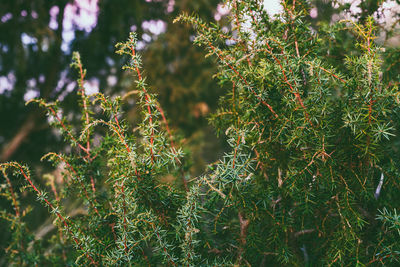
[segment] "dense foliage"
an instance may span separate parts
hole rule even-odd
[[[112,97],[136,90],[133,76],[121,69],[126,60],[115,53],[115,43],[126,38],[132,28],[136,28],[137,38],[141,45],[142,62],[150,87],[150,92],[157,92],[159,101],[168,115],[170,129],[180,129],[174,133],[185,139],[186,151],[190,150],[194,164],[188,166],[192,173],[201,173],[208,162],[215,161],[219,156],[225,144],[223,140],[219,141],[206,118],[207,112],[215,111],[223,89],[213,82],[212,74],[217,70],[211,59],[205,58],[203,49],[193,46],[190,37],[194,32],[190,27],[172,23],[173,19],[182,12],[196,12],[206,21],[212,21],[218,0],[200,0],[196,1],[176,0],[147,1],[139,0],[120,0],[117,5],[114,0],[89,1],[73,0],[20,0],[16,1],[0,1],[0,162],[12,161],[25,162],[37,176],[36,182],[42,185],[46,184],[46,179],[42,179],[44,174],[51,172],[57,177],[58,170],[47,162],[40,162],[41,156],[51,151],[70,153],[70,143],[64,142],[58,131],[49,126],[44,110],[36,105],[24,105],[24,99],[35,95],[47,102],[61,101],[60,106],[72,129],[79,132],[80,126],[80,112],[77,103],[79,96],[75,93],[76,83],[76,71],[69,67],[73,50],[78,50],[87,69],[85,89],[98,87],[100,92]],[[45,207],[36,202],[33,194],[24,194],[20,201],[22,206],[30,205],[33,210],[25,219],[31,231],[40,231],[43,221],[50,222],[51,218]],[[133,95],[122,102],[123,117],[133,129],[140,122],[138,106]],[[0,267],[5,263],[5,249],[11,240],[11,234],[5,221],[0,221],[0,251]],[[165,32],[159,31],[155,34],[149,26],[152,23],[161,23]],[[10,204],[0,197],[0,210]],[[14,186],[16,191],[25,184],[17,180]],[[205,107],[206,113],[199,113],[200,107]]]
[[[127,42],[118,44],[116,52],[129,58],[125,69],[136,74],[137,100],[142,112],[140,125],[131,130],[121,117],[121,98],[111,99],[100,93],[90,96],[85,95],[83,87],[86,72],[83,68],[78,54],[74,54],[73,66],[78,70],[80,104],[82,115],[80,132],[76,132],[70,127],[57,102],[35,101],[46,110],[53,124],[74,147],[69,155],[50,153],[44,157],[63,169],[63,181],[56,186],[53,178],[49,177],[50,194],[38,188],[27,166],[12,162],[0,165],[6,182],[1,191],[15,209],[2,211],[2,218],[9,220],[13,231],[13,241],[7,249],[10,264],[30,266],[34,264],[73,265],[229,266],[326,265],[362,266],[384,264],[396,266],[400,258],[400,219],[397,211],[400,205],[399,182],[399,100],[398,77],[385,72],[391,57],[374,42],[378,30],[372,17],[338,22],[315,31],[307,21],[308,1],[282,1],[283,12],[275,18],[269,17],[259,1],[226,1],[231,8],[232,29],[206,23],[198,17],[183,14],[176,19],[194,26],[197,32],[195,43],[204,47],[217,63],[220,69],[216,76],[222,84],[233,88],[220,100],[220,109],[209,118],[218,132],[227,136],[231,150],[199,177],[189,177],[180,142],[170,130],[163,109],[149,90],[141,69],[141,59],[136,52],[136,34],[131,34]],[[53,229],[43,230],[44,234],[31,234],[24,220],[28,211],[19,205],[19,194],[13,188],[14,177],[22,177],[41,202],[53,213],[58,232]],[[331,60],[330,49],[338,49],[345,33],[358,42],[348,53]],[[67,201],[74,201],[74,210],[65,210]],[[41,237],[46,234],[53,236],[45,242]]]
[[[204,52],[191,44],[190,37],[193,32],[190,28],[172,24],[172,19],[182,12],[195,12],[208,21],[212,20],[218,1],[214,0],[201,0],[197,1],[175,0],[144,1],[120,0],[117,5],[113,0],[92,1],[64,0],[21,0],[17,1],[0,1],[0,122],[2,126],[0,132],[0,161],[14,160],[28,162],[33,169],[43,165],[37,160],[45,153],[66,146],[48,125],[45,113],[35,105],[24,105],[24,98],[36,96],[48,102],[62,100],[63,111],[72,117],[70,121],[72,127],[78,127],[79,117],[76,94],[72,93],[75,82],[75,74],[69,67],[73,50],[79,50],[88,71],[86,78],[87,82],[109,96],[121,95],[134,89],[133,79],[120,68],[124,63],[123,59],[115,54],[114,43],[125,39],[131,29],[136,29],[145,68],[152,71],[147,73],[148,79],[157,90],[160,102],[168,113],[172,127],[178,127],[185,138],[206,136],[218,146],[213,136],[204,114],[196,115],[198,106],[203,105],[211,111],[216,109],[217,101],[222,92],[221,88],[211,80],[215,67],[210,60],[204,59]],[[124,109],[129,115],[125,118],[132,124],[137,123],[134,114],[136,106],[130,102],[124,104]],[[193,150],[197,158],[204,154],[211,155],[201,146],[197,145]],[[152,24],[161,25],[158,31],[154,31]]]

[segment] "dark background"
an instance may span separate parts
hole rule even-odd
[[[219,159],[226,147],[223,136],[218,139],[212,127],[208,125],[207,116],[216,109],[219,97],[225,92],[212,77],[216,70],[213,59],[206,59],[204,51],[192,44],[194,31],[186,25],[172,23],[173,19],[183,12],[198,14],[206,22],[216,22],[214,18],[220,0],[161,0],[157,1],[121,0],[98,0],[97,22],[90,27],[82,27],[77,21],[88,12],[80,1],[66,0],[1,0],[0,5],[0,160],[0,162],[17,161],[30,165],[37,183],[46,183],[40,178],[43,174],[55,171],[40,159],[42,155],[51,151],[68,151],[69,147],[64,143],[58,132],[49,127],[45,113],[35,105],[25,105],[26,96],[38,96],[49,102],[62,99],[63,112],[73,124],[79,122],[76,81],[77,75],[70,67],[72,51],[79,51],[87,74],[88,83],[98,83],[99,91],[111,96],[122,95],[136,89],[133,76],[120,69],[126,59],[115,54],[115,43],[126,40],[130,31],[135,29],[141,42],[144,73],[152,90],[158,94],[161,105],[166,112],[170,126],[176,135],[180,135],[192,158],[191,171],[194,176],[203,172],[205,165]],[[350,9],[350,4],[333,7],[331,1],[312,1],[317,16],[309,17],[312,26],[316,29],[331,21],[339,13]],[[382,29],[383,34],[380,41],[387,49],[387,57],[392,59],[386,70],[392,77],[398,75],[399,64],[398,40],[395,29]],[[34,196],[26,193],[24,205],[32,205],[34,210],[28,217],[28,227],[32,230],[38,229],[48,214],[47,209],[36,204]],[[385,20],[384,14],[377,13],[378,1],[363,1],[357,6],[361,11],[356,15],[363,20],[370,14],[376,14]],[[346,47],[337,47],[331,58],[333,64],[340,62],[346,51],[353,49],[354,36],[344,36]],[[134,96],[124,103],[125,118],[133,128],[137,120]],[[0,266],[4,264],[2,258],[10,236],[8,231],[0,231]],[[157,36],[145,26],[158,21],[165,24],[165,31]],[[218,23],[229,27],[229,22],[224,15]],[[10,208],[8,201],[0,199],[1,208]],[[13,181],[16,187],[22,186],[24,181]],[[8,229],[5,222],[0,222],[0,229]],[[336,43],[326,43],[334,47]]]

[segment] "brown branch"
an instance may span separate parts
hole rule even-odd
[[[83,105],[83,109],[85,114],[85,120],[87,126],[90,122],[89,114],[88,109],[87,99],[85,95],[84,82],[86,81],[84,81],[86,74],[85,70],[83,70],[82,64],[79,57],[78,68],[79,66],[79,75],[80,75],[78,83],[79,85],[79,92],[81,95]],[[90,159],[90,135],[88,132],[87,136],[86,145],[86,151],[88,159]]]
[[[263,105],[267,106],[269,110],[273,113],[273,115],[277,118],[278,116],[274,110],[273,109],[271,105],[270,105],[266,102],[259,96],[256,93],[250,86],[245,78],[231,65],[227,62],[226,61],[219,51],[217,51],[215,47],[209,42],[209,46],[222,62],[224,62],[233,72],[239,76],[239,77],[245,84],[249,89]]]
[[[72,171],[72,173],[75,177],[75,178],[80,184],[84,192],[87,199],[89,199],[89,196],[85,186],[82,181],[82,180],[78,178],[79,176],[77,172],[72,166],[65,158],[58,154],[54,153],[50,153],[46,155],[53,155],[57,157],[58,157],[59,160],[65,163],[70,170],[70,174]],[[96,207],[93,202],[90,201],[91,204],[96,213],[100,216],[100,215]],[[93,193],[95,192],[94,185],[92,184]],[[96,199],[94,197],[94,202],[97,203]]]
[[[239,134],[237,141],[235,149],[234,154],[232,165],[232,169],[236,168],[235,167],[235,162],[237,154],[237,150],[239,145],[241,136]]]
[[[244,251],[244,248],[247,242],[246,240],[247,236],[247,232],[250,222],[250,220],[249,219],[245,219],[243,214],[241,213],[243,212],[238,212],[239,221],[240,225],[240,240],[239,255],[238,254],[239,261],[239,265],[242,260],[242,256]]]
[[[20,217],[20,210],[16,196],[14,192],[13,187],[10,180],[4,170],[3,171],[3,175],[5,178],[9,187],[9,190],[11,194],[12,200],[14,206],[15,214],[16,212],[16,217]]]
[[[49,108],[53,115],[56,119],[67,134],[71,139],[71,140],[77,144],[79,148],[87,153],[87,149],[80,144],[73,135],[67,128],[63,122],[62,120],[51,106],[49,106]]]
[[[10,142],[5,145],[4,146],[2,152],[0,156],[0,161],[8,161],[12,156],[18,149],[24,141],[26,138],[35,128],[37,117],[37,113],[33,112],[31,113],[30,113],[25,122],[21,127],[17,133],[12,139]]]
[[[285,82],[289,87],[291,91],[295,96],[296,99],[301,107],[303,108],[306,119],[310,124],[312,127],[313,125],[309,117],[309,115],[305,106],[301,98],[299,93],[296,91],[294,89],[292,85],[289,81],[287,77],[284,69],[279,59],[272,53],[272,49],[267,42],[266,44],[270,50],[266,49],[263,50],[265,51],[271,55],[278,64],[281,69],[283,77]]]
[[[43,198],[43,200],[47,205],[56,215],[61,221],[64,226],[69,233],[70,233],[71,237],[79,248],[80,250],[84,251],[83,247],[79,241],[74,235],[71,230],[69,225],[66,220],[57,210],[38,189],[33,183],[31,179],[29,174],[25,173],[22,166],[17,163],[9,163],[5,166],[15,167],[14,168],[18,169],[25,179],[29,184],[34,191],[36,191],[37,195],[42,198]],[[98,266],[98,265],[87,251],[85,254],[90,261],[93,265]]]
[[[45,70],[45,75],[46,79],[43,85],[40,89],[40,95],[42,99],[47,99],[52,92],[58,80],[58,75],[60,72],[62,53],[61,49],[63,26],[62,22],[64,17],[62,15],[57,18],[59,26],[55,33],[55,41],[54,45],[50,47],[49,51],[53,51],[51,57],[52,59]],[[10,160],[11,158],[21,145],[28,136],[37,128],[37,126],[42,119],[42,113],[37,111],[31,111],[29,115],[18,131],[12,139],[5,145],[4,145],[0,155],[0,161],[4,162]],[[59,5],[60,10],[59,14],[64,14],[64,10],[66,5],[67,5],[68,1],[64,0]],[[41,49],[40,53],[44,53]]]
[[[346,84],[346,81],[342,79],[330,71],[329,71],[324,68],[320,66],[316,66],[325,72],[331,75],[337,79],[338,79],[342,82]],[[306,62],[310,64],[312,62]]]
[[[301,235],[312,233],[316,230],[314,229],[304,229],[306,230],[302,230],[295,233],[294,236],[297,237]]]
[[[144,87],[140,88],[142,89],[145,95],[146,105],[147,103],[147,108],[149,115],[149,122],[151,126],[152,124],[152,114],[151,109],[149,104],[150,100],[149,95],[147,91]],[[154,137],[154,129],[152,128],[151,132],[150,145],[151,160],[153,163],[154,159],[153,149]],[[136,72],[138,76],[139,81],[142,81],[143,77],[142,79],[141,73],[139,69],[138,64],[134,64],[136,65]],[[134,59],[136,56],[136,55],[134,47],[130,46],[132,58],[133,57]]]

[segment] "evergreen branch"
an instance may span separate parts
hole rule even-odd
[[[86,148],[81,145],[76,139],[71,132],[67,127],[63,121],[58,115],[54,108],[55,107],[57,107],[57,103],[53,104],[49,104],[44,102],[44,100],[39,99],[33,99],[29,101],[25,104],[27,105],[32,102],[40,103],[39,104],[39,105],[44,107],[50,111],[53,116],[56,120],[63,130],[71,140],[73,144],[77,145],[82,151],[87,152]]]
[[[272,53],[272,48],[268,45],[270,44],[266,43],[269,49],[264,49],[264,51],[271,55],[278,64],[281,69],[283,77],[285,82],[289,87],[291,91],[291,93],[293,93],[296,99],[302,108],[303,108],[306,119],[310,124],[313,128],[314,127],[313,123],[310,120],[309,115],[305,106],[298,92],[299,91],[295,91],[292,85],[288,80],[287,75],[286,77],[285,71],[281,63],[277,57]]]
[[[20,217],[20,204],[14,192],[14,190],[10,180],[6,172],[6,168],[1,168],[2,173],[4,177],[5,178],[8,185],[8,190],[10,191],[11,197],[15,212],[15,216],[18,217]],[[1,164],[0,167],[2,167]]]
[[[229,67],[235,74],[239,76],[239,77],[244,83],[247,87],[260,102],[264,105],[268,107],[268,108],[275,117],[276,118],[278,118],[278,116],[274,110],[273,109],[271,105],[270,105],[258,96],[254,90],[251,87],[247,81],[232,65],[228,63],[217,49],[209,42],[208,44],[211,49],[212,49],[219,59]]]
[[[70,66],[72,67],[76,67],[78,69],[79,73],[78,85],[79,87],[78,91],[81,97],[81,99],[83,106],[83,111],[85,119],[84,123],[87,125],[91,122],[90,121],[88,106],[88,100],[86,95],[85,94],[84,81],[86,74],[86,69],[83,69],[82,62],[81,64],[80,54],[77,52],[73,52],[73,56],[72,57],[73,61]],[[86,151],[88,159],[90,156],[90,136],[91,135],[87,134],[86,147]]]
[[[50,158],[52,161],[55,157],[56,158],[60,161],[65,163],[70,171],[72,171],[72,177],[73,177],[79,182],[81,187],[85,194],[86,199],[91,199],[86,189],[86,188],[77,172],[72,166],[63,156],[53,152],[51,152],[46,154],[40,159],[43,160],[46,158]],[[93,185],[92,189],[93,193],[93,197],[94,203],[93,202],[90,202],[91,205],[94,210],[99,217],[100,215],[95,205],[93,204],[96,203],[97,205],[97,202],[94,196],[95,190]]]
[[[76,244],[79,249],[84,252],[86,256],[90,261],[92,265],[98,266],[98,265],[87,251],[84,250],[81,243],[76,236],[76,234],[72,232],[71,228],[68,224],[66,220],[61,214],[58,210],[58,208],[54,207],[51,203],[45,196],[33,183],[30,177],[29,172],[25,172],[23,168],[26,168],[15,162],[10,162],[8,163],[0,164],[1,170],[5,170],[9,168],[14,168],[18,170],[23,176],[30,186],[37,194],[38,198],[44,201],[45,203],[52,211],[62,222],[65,228],[72,238]]]

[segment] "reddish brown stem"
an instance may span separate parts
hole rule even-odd
[[[124,248],[126,253],[128,253],[128,250],[126,237],[127,227],[126,222],[127,224],[126,215],[126,206],[124,190],[124,182],[122,182],[121,189],[123,205],[123,225],[125,233],[124,238]]]
[[[371,96],[369,103],[368,110],[369,110],[368,119],[369,124],[371,124],[372,110],[372,106],[374,101],[373,101]]]
[[[240,141],[241,136],[239,134],[237,141],[236,147],[235,148],[234,155],[233,159],[232,168],[235,168],[235,163],[237,152],[237,151]]]
[[[114,241],[116,242],[117,241],[117,237],[114,229],[115,225],[115,223],[110,223],[109,225],[111,228],[113,235]]]
[[[78,147],[87,153],[87,152],[86,148],[81,145],[75,138],[72,134],[66,127],[65,125],[59,117],[52,107],[49,107],[50,111],[54,114],[53,115],[60,124],[64,130],[68,135],[71,139],[72,140],[78,145]]]
[[[247,232],[250,222],[250,220],[249,219],[245,219],[244,214],[243,216],[242,212],[238,212],[239,221],[240,225],[240,243],[238,259],[239,257],[239,264],[242,260],[243,252],[244,252],[244,248],[247,242],[246,237],[247,239]]]
[[[331,75],[337,79],[339,79],[341,82],[346,83],[346,81],[342,79],[333,73],[329,71],[322,67],[318,66],[318,68],[319,68],[325,72]]]
[[[176,266],[175,262],[174,262],[168,253],[165,247],[166,246],[163,246],[163,250],[167,255],[170,262],[173,266]],[[161,239],[161,238],[158,232],[156,232],[157,237],[160,239]],[[153,229],[155,230],[155,226],[152,224],[153,225]]]
[[[9,189],[11,194],[12,200],[16,214],[17,217],[20,217],[20,211],[16,197],[11,182],[8,177],[4,172],[3,174],[6,180],[8,185],[9,185]]]
[[[166,119],[165,115],[162,108],[160,106],[156,106],[157,110],[159,111],[161,115],[166,128],[167,132],[168,133],[171,145],[171,146],[174,150],[175,153],[175,146],[173,140],[172,134],[169,128],[168,123]]]
[[[60,160],[64,162],[67,166],[73,173],[76,178],[79,182],[81,186],[83,191],[84,191],[86,198],[89,200],[88,192],[87,192],[86,188],[83,183],[79,178],[78,180],[78,174],[74,168],[70,165],[70,163],[61,156],[55,153],[51,155],[53,155],[57,156]],[[100,215],[96,207],[93,202],[90,201],[92,207],[98,215]],[[92,185],[93,192],[95,192],[94,183]],[[93,201],[97,203],[96,199]],[[93,183],[93,179],[92,177],[92,181]]]
[[[76,243],[80,250],[84,251],[82,246],[77,238],[72,233],[68,224],[64,218],[55,208],[42,194],[33,183],[29,176],[24,172],[23,168],[19,165],[18,166],[21,173],[24,177],[25,179],[39,196],[43,197],[43,199],[47,205],[51,208],[56,215],[62,222],[74,241]],[[93,265],[98,266],[98,265],[90,255],[86,251],[85,254],[90,261]]]
[[[96,191],[95,186],[94,180],[92,176],[90,176],[92,189],[93,193],[95,194]]]
[[[236,23],[237,30],[240,34],[240,24],[238,14],[239,11],[237,7],[237,3],[236,0],[233,1],[234,5],[235,12],[234,12]],[[240,40],[239,43],[242,47],[244,52],[246,53],[247,51],[247,47],[244,41],[242,40]],[[249,67],[250,66],[252,65],[250,60],[249,57],[246,57]]]
[[[174,154],[176,155],[175,143],[174,145],[172,134],[169,128],[168,123],[162,108],[160,106],[156,105],[157,110],[159,111],[161,115],[166,128],[167,132],[169,136],[171,147]],[[182,172],[182,182],[186,191],[188,192],[189,190],[187,182],[183,174],[183,170]],[[180,160],[176,157],[175,160],[177,163],[181,164]]]
[[[89,117],[87,103],[85,96],[84,86],[84,82],[85,74],[82,67],[82,65],[79,61],[80,82],[79,80],[79,90],[81,94],[83,105],[84,110],[85,114],[85,119],[87,126],[90,122]],[[89,133],[87,136],[87,143],[86,152],[89,158],[90,152],[90,142]]]
[[[54,182],[54,180],[51,180],[50,183],[51,190],[52,190],[56,200],[58,203],[60,200],[60,198],[57,192]]]
[[[151,126],[153,125],[152,114],[151,109],[149,103],[150,102],[149,95],[147,91],[144,87],[140,88],[142,89],[145,95],[146,105],[147,103],[147,108],[149,115],[149,121]],[[150,145],[151,160],[153,163],[154,159],[153,146],[154,140],[154,130],[152,127],[151,134],[150,142],[151,146]],[[139,81],[142,81],[142,77],[137,63],[136,66],[135,66]],[[136,56],[136,54],[133,46],[131,46],[130,49],[131,49],[132,57],[135,58]]]
[[[250,87],[247,81],[233,66],[228,63],[220,53],[220,51],[217,51],[215,47],[209,42],[209,45],[212,50],[217,54],[218,58],[228,66],[234,73],[238,75],[241,80],[247,85],[249,89],[263,105],[267,106],[269,110],[273,113],[273,115],[277,118],[278,116],[271,106],[259,97],[253,89],[251,88]]]
[[[305,106],[298,92],[295,91],[291,83],[289,82],[284,69],[279,59],[273,55],[272,50],[272,48],[266,42],[266,44],[270,50],[266,49],[264,50],[271,55],[278,64],[281,69],[284,79],[285,83],[288,85],[291,90],[291,91],[295,96],[296,99],[302,108],[303,108],[306,119],[310,124],[312,127],[313,125],[310,119],[309,120],[309,115]]]
[[[126,140],[121,127],[120,126],[119,121],[115,113],[114,115],[114,119],[118,128],[117,130],[112,124],[108,123],[105,122],[105,124],[113,128],[115,133],[117,133],[117,134],[121,141],[124,145],[128,153],[132,152],[131,151],[131,150],[127,144]],[[107,101],[104,97],[104,95],[102,95],[104,103],[107,103]],[[112,111],[112,107],[110,103],[110,108]]]
[[[253,20],[256,25],[257,27],[258,25],[258,23],[254,15],[253,10],[250,9],[250,13]]]

